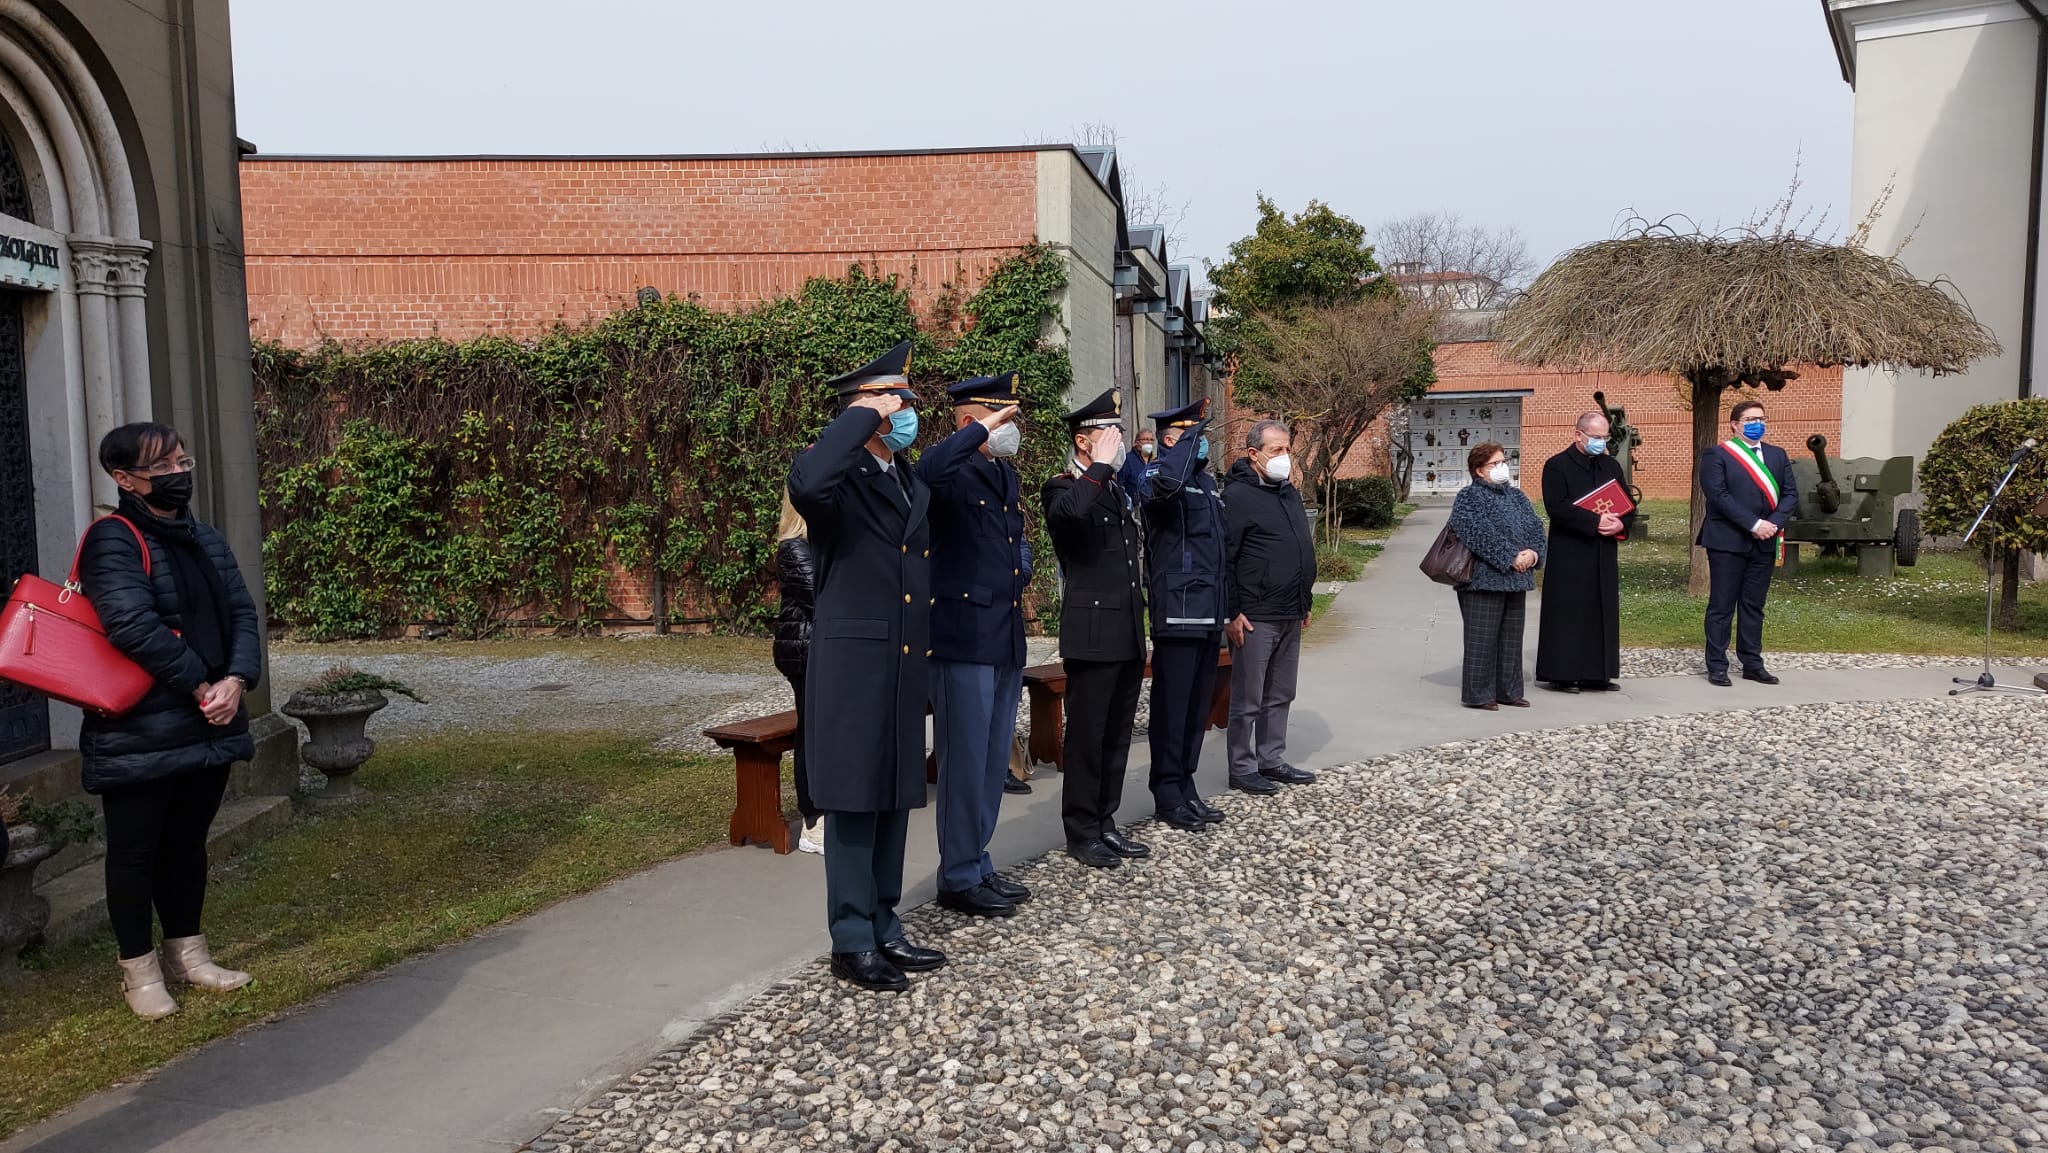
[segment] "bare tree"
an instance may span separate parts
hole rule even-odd
[[[1159,226],[1164,229],[1169,254],[1178,249],[1185,238],[1184,225],[1192,205],[1192,200],[1176,200],[1164,182],[1148,185],[1139,180],[1127,158],[1119,151],[1117,162],[1121,178],[1125,215],[1130,224]],[[1117,148],[1119,133],[1113,124],[1092,121],[1081,124],[1058,136],[1040,134],[1029,142],[1036,144],[1068,144]]]
[[[1296,430],[1295,456],[1303,462],[1303,487],[1320,494],[1325,518],[1325,539],[1334,539],[1338,526],[1335,486],[1341,463],[1380,416],[1422,389],[1437,321],[1437,309],[1398,295],[1380,295],[1361,300],[1311,308],[1271,324],[1271,351],[1258,353],[1271,380],[1270,402]]]
[[[1465,222],[1458,214],[1437,212],[1416,214],[1383,223],[1372,235],[1377,260],[1388,272],[1417,272],[1427,274],[1468,274],[1481,279],[1466,284],[1464,296],[1456,300],[1442,299],[1435,302],[1447,306],[1484,310],[1502,306],[1527,283],[1536,270],[1525,240],[1515,227],[1491,228]]]

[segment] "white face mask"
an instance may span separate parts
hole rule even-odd
[[[1503,461],[1492,466],[1487,473],[1487,479],[1496,484],[1507,484],[1511,479],[1510,467]]]
[[[1267,478],[1275,482],[1283,482],[1289,479],[1291,472],[1291,458],[1284,454],[1269,458],[1264,465],[1264,472]]]
[[[1141,455],[1149,459],[1155,455],[1156,451],[1155,442],[1139,442],[1138,449]]]
[[[999,458],[1015,457],[1021,444],[1021,431],[1015,423],[1009,423],[1001,426],[989,434],[987,445],[992,455]]]
[[[1113,458],[1105,462],[1115,471],[1121,471],[1127,460],[1128,446],[1120,445]]]

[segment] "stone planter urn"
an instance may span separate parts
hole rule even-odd
[[[306,724],[310,736],[301,749],[302,760],[327,776],[326,787],[312,799],[322,802],[348,802],[365,796],[353,775],[374,751],[374,742],[365,733],[368,718],[389,704],[383,693],[373,688],[335,693],[296,692],[279,711]]]
[[[41,937],[50,920],[51,912],[48,901],[32,891],[36,866],[56,853],[61,846],[38,826],[25,824],[8,828],[10,846],[4,862],[0,862],[0,973],[12,970],[17,965],[17,954],[24,945]]]

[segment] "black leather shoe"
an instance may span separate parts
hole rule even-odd
[[[1576,683],[1568,682],[1545,682],[1544,687],[1551,691],[1572,694],[1578,694],[1582,691]]]
[[[1226,814],[1210,805],[1200,797],[1192,797],[1186,805],[1205,821],[1211,824],[1222,824],[1226,819]]]
[[[1284,763],[1277,769],[1261,770],[1260,775],[1269,780],[1290,785],[1300,785],[1313,784],[1318,779],[1314,773]]]
[[[1719,687],[1729,687],[1733,684],[1726,672],[1709,672],[1708,679],[1710,684]]]
[[[1117,868],[1122,866],[1122,859],[1099,839],[1082,842],[1070,842],[1065,849],[1068,855],[1085,865],[1097,868]]]
[[[983,879],[983,885],[1005,899],[1020,905],[1031,900],[1031,890],[1026,886],[1007,877],[1000,873],[993,873]]]
[[[1279,786],[1260,775],[1242,778],[1234,776],[1229,780],[1229,787],[1235,790],[1261,796],[1270,796],[1279,792]]]
[[[947,958],[941,951],[913,945],[905,939],[880,944],[879,950],[882,956],[904,972],[924,972],[934,970],[946,964]]]
[[[1030,782],[1005,774],[1003,788],[1004,793],[1016,795],[1027,795],[1033,792]]]
[[[1759,668],[1754,670],[1745,670],[1742,674],[1743,679],[1767,685],[1777,685],[1781,680],[1766,669]]]
[[[1615,682],[1607,680],[1581,682],[1581,686],[1585,691],[1598,692],[1610,692],[1619,691],[1620,686]]]
[[[1000,895],[985,882],[962,891],[940,890],[936,900],[940,907],[972,916],[995,917],[1010,917],[1018,911],[1014,902]]]
[[[837,977],[869,990],[895,992],[908,990],[909,982],[903,971],[879,950],[848,953],[832,953],[831,971]]]
[[[1118,856],[1127,859],[1142,859],[1150,856],[1152,851],[1149,846],[1125,836],[1121,831],[1112,826],[1103,833],[1101,839],[1102,843]]]
[[[1185,803],[1170,809],[1162,809],[1155,811],[1157,819],[1170,827],[1186,832],[1206,832],[1210,824]]]

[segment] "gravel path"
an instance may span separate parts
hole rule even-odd
[[[532,1144],[534,1150],[1173,1150],[1197,1153],[1249,1150],[2010,1150],[2048,1148],[2048,706],[2018,699],[1940,700],[1719,714],[1501,737],[1395,756],[1326,773],[1324,783],[1264,799],[1218,797],[1231,823],[1199,839],[1152,827],[1153,861],[1105,874],[1050,856],[1018,870],[1038,897],[1010,922],[974,922],[928,907],[908,917],[914,938],[947,948],[955,961],[899,997],[851,993],[818,964],[710,1026]]]

